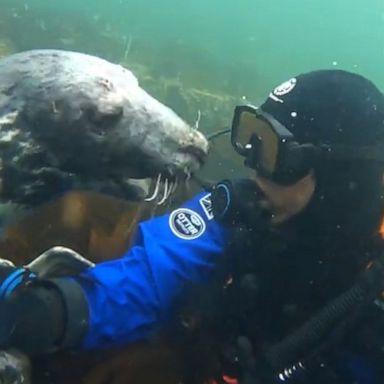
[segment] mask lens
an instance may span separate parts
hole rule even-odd
[[[255,163],[256,168],[271,175],[275,171],[277,162],[279,146],[279,138],[275,131],[269,122],[261,116],[257,115],[256,111],[253,112],[244,108],[243,110],[238,110],[238,113],[234,120],[234,124],[232,128],[232,142],[237,150],[244,156],[252,158],[252,162]]]

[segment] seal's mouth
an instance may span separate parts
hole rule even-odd
[[[170,164],[152,163],[151,170],[147,172],[143,168],[138,174],[132,173],[122,177],[125,172],[109,173],[108,182],[101,183],[103,188],[100,192],[131,200],[153,202],[158,205],[162,205],[171,200],[173,196],[177,194],[179,187],[188,187],[189,180],[193,177],[194,172],[199,169],[205,163],[206,153],[202,150],[198,150],[187,148],[182,155],[188,156],[188,162],[182,166],[172,163]],[[92,190],[98,187],[92,186]]]
[[[188,163],[189,167],[180,168],[178,167],[166,167],[166,169],[159,172],[156,177],[152,178],[152,185],[144,201],[156,201],[157,205],[162,205],[168,202],[173,195],[177,192],[179,186],[188,184],[188,182],[191,178],[194,172],[202,167],[206,160],[208,153],[208,149],[195,146],[196,145],[190,145],[180,149],[179,154],[187,156],[189,159]],[[195,170],[190,164],[196,163]]]
[[[208,146],[187,145],[180,146],[175,150],[169,149],[163,153],[159,151],[148,152],[138,151],[133,155],[127,156],[127,161],[123,161],[124,157],[115,158],[111,161],[94,168],[95,172],[91,173],[82,170],[73,173],[75,181],[72,187],[76,189],[86,189],[116,197],[136,201],[150,201],[160,206],[171,200],[173,196],[178,196],[178,192],[188,189],[188,182],[194,173],[200,169],[207,159],[208,151]]]
[[[180,148],[180,153],[183,153],[189,155],[196,160],[199,164],[201,166],[204,164],[207,157],[207,151],[201,148],[191,145],[188,146],[181,149]]]

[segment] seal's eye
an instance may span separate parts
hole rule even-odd
[[[99,84],[107,91],[113,91],[114,87],[112,82],[108,79],[103,78],[99,80]]]
[[[96,131],[105,130],[105,131],[114,126],[118,122],[121,117],[123,113],[123,107],[119,105],[116,105],[106,110],[101,111],[101,110],[95,106],[91,107],[86,110],[87,117],[94,127]],[[96,132],[94,133],[101,134]]]

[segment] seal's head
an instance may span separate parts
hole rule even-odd
[[[207,154],[208,144],[204,136],[189,126],[171,110],[152,97],[140,87],[136,78],[129,70],[96,57],[74,52],[47,50],[27,51],[0,60],[0,156],[2,160],[2,197],[11,201],[29,205],[38,203],[70,188],[89,189],[108,192],[125,197],[131,197],[130,178],[151,178],[161,174],[169,181],[183,179],[201,167]]]

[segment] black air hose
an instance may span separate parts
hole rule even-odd
[[[374,300],[384,290],[384,278],[382,268],[377,264],[373,264],[371,268],[365,271],[361,279],[350,288],[328,304],[312,318],[295,331],[280,342],[274,345],[267,350],[265,356],[268,365],[275,371],[280,370],[291,364],[299,361],[309,351],[321,342],[323,338],[333,330],[339,322],[346,318],[356,307]]]

